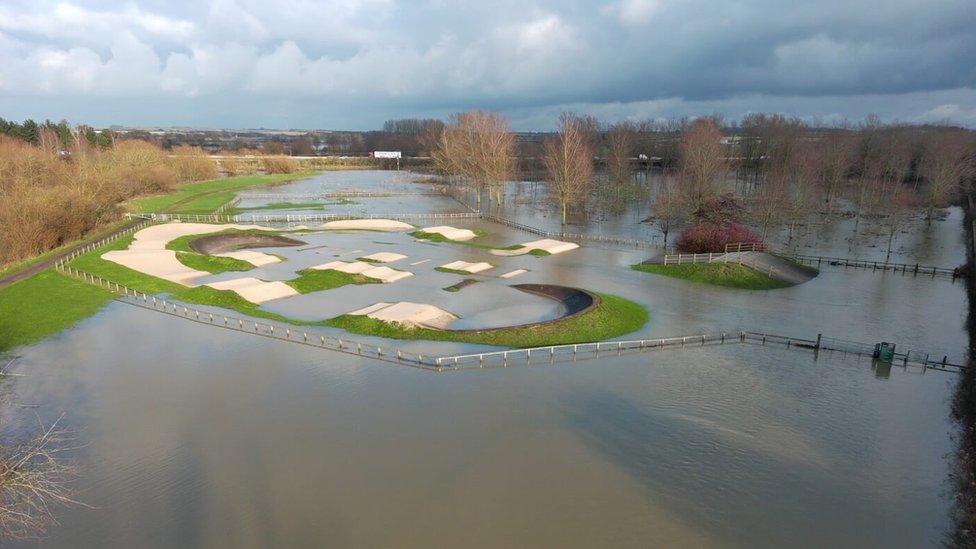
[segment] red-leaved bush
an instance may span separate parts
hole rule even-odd
[[[697,253],[724,252],[727,244],[741,243],[748,244],[761,244],[762,240],[758,235],[748,228],[738,223],[721,224],[711,223],[703,223],[684,229],[679,235],[676,246],[679,251],[685,253]]]

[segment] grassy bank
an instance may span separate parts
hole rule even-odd
[[[130,210],[137,213],[155,213],[162,212],[192,214],[206,214],[233,200],[237,192],[251,188],[285,183],[312,176],[314,171],[290,174],[251,175],[212,180],[182,185],[175,193],[145,197],[132,200],[127,204]]]
[[[667,265],[655,264],[641,264],[631,265],[634,270],[686,280],[693,282],[740,289],[759,290],[777,289],[791,286],[791,284],[768,276],[748,266],[731,263],[700,263],[696,264]]]
[[[0,351],[21,345],[31,344],[71,326],[96,312],[113,298],[113,293],[48,270],[0,290]]]
[[[618,296],[598,293],[602,301],[596,308],[577,316],[533,327],[506,328],[482,332],[469,332],[406,327],[401,325],[369,318],[364,315],[344,315],[324,321],[324,325],[340,328],[352,333],[398,339],[447,341],[523,348],[551,345],[590,342],[610,339],[631,333],[641,328],[649,318],[647,311],[638,304]]]

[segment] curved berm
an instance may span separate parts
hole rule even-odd
[[[231,252],[242,249],[269,247],[292,247],[305,245],[305,242],[283,236],[270,234],[256,234],[246,233],[232,234],[218,234],[200,237],[191,241],[188,246],[195,251],[202,254],[213,255]]]
[[[505,330],[513,328],[530,328],[549,324],[577,316],[591,310],[600,304],[600,297],[593,293],[582,289],[557,285],[541,284],[518,284],[511,287],[524,292],[548,298],[559,302],[566,308],[565,313],[558,317],[544,321],[490,328],[453,330],[454,332],[485,333],[498,330]]]

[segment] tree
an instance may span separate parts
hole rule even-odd
[[[616,198],[620,198],[620,189],[629,184],[632,174],[631,163],[635,142],[636,129],[631,122],[620,122],[611,126],[607,134],[607,156],[606,164],[611,184]]]
[[[935,208],[943,207],[964,181],[974,176],[974,164],[973,139],[967,132],[955,130],[933,132],[927,136],[922,155],[919,162],[919,170],[926,183],[924,202],[927,210],[926,219],[929,224],[932,220]]]
[[[832,130],[816,140],[816,153],[819,157],[817,161],[820,167],[818,179],[823,192],[824,202],[829,214],[832,210],[833,203],[839,185],[847,179],[855,154],[858,149],[858,138],[845,130]]]
[[[687,128],[682,137],[680,147],[680,162],[681,180],[684,185],[683,193],[691,211],[699,210],[706,201],[718,194],[721,183],[727,172],[727,162],[725,156],[725,149],[722,143],[722,135],[714,121],[710,119],[697,119]]]
[[[812,141],[806,140],[799,143],[790,158],[789,169],[790,177],[784,209],[784,214],[789,222],[789,240],[792,240],[796,224],[810,213],[811,207],[815,202],[818,175],[822,168],[821,164],[822,158],[818,149]]]
[[[507,119],[499,114],[485,111],[471,111],[454,115],[441,133],[439,146],[433,153],[435,165],[444,173],[458,176],[466,180],[478,190],[477,200],[480,207],[481,199],[481,191],[487,189],[490,196],[494,196],[496,203],[500,203],[502,198],[502,184],[509,179],[514,170],[515,137],[511,131]]]
[[[905,226],[910,223],[915,214],[918,198],[912,189],[908,188],[902,184],[898,184],[881,200],[877,202],[876,207],[877,213],[882,216],[881,223],[886,229],[888,237],[887,241],[886,262],[890,258],[894,235]]]
[[[683,212],[683,204],[678,191],[677,175],[671,171],[667,171],[662,175],[653,205],[651,207],[651,216],[663,234],[665,248],[668,242],[668,236],[674,224],[680,220]]]
[[[559,202],[562,222],[566,224],[568,204],[583,198],[592,181],[593,175],[593,153],[586,120],[568,113],[561,115],[559,129],[556,136],[547,138],[544,142],[543,162],[547,173],[547,182]]]

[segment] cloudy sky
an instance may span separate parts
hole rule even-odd
[[[718,112],[735,119],[750,112],[773,111],[830,121],[876,113],[888,120],[933,121],[948,119],[976,128],[976,3],[972,0],[588,0],[415,0],[145,0],[126,2],[103,0],[0,0],[0,118],[66,119],[94,124],[360,129],[377,128],[386,118],[440,116],[475,107],[507,112],[517,130],[550,129],[561,110],[589,112],[609,121],[626,118],[662,118]]]

